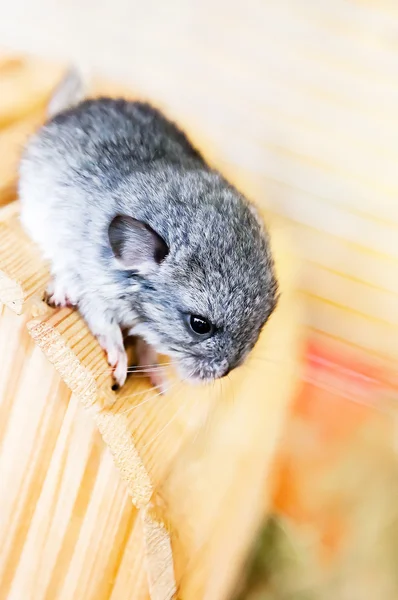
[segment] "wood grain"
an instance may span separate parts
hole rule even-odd
[[[270,489],[266,482],[278,438],[297,379],[295,371],[301,340],[299,324],[300,304],[295,294],[296,263],[282,234],[276,230],[273,240],[277,269],[283,294],[278,306],[246,366],[231,374],[228,381],[198,388],[181,381],[169,367],[170,388],[165,397],[158,396],[144,378],[131,376],[120,392],[111,392],[111,373],[101,349],[77,313],[69,309],[52,310],[41,301],[49,273],[38,252],[20,228],[17,201],[0,210],[0,411],[0,600],[62,600],[133,599],[167,600],[172,597],[217,600],[229,597],[254,534],[268,508]],[[30,118],[14,123],[7,144],[35,127],[36,111]],[[15,155],[2,171],[5,181],[15,180]]]

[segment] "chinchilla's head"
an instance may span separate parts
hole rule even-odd
[[[158,208],[149,210],[143,219],[123,214],[115,216],[109,227],[110,245],[120,265],[131,273],[134,281],[134,308],[139,316],[139,323],[134,332],[142,337],[159,351],[171,357],[183,377],[189,380],[209,381],[224,376],[243,362],[255,344],[263,327],[276,305],[277,299],[277,285],[268,238],[261,220],[253,206],[217,174],[194,172],[179,178],[167,187],[168,202],[153,202]]]

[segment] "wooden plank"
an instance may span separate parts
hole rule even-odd
[[[286,365],[287,347],[293,364],[301,339],[297,326],[299,305],[293,298],[294,276],[293,261],[283,239],[276,234],[274,241],[279,277],[284,293],[277,311],[265,329],[247,367],[234,372],[227,383],[217,382],[211,387],[193,387],[179,381],[173,371],[169,372],[171,384],[166,397],[161,397],[142,379],[132,377],[119,393],[112,392],[110,371],[102,351],[76,312],[66,309],[56,311],[47,308],[40,300],[40,289],[31,294],[32,277],[44,268],[16,220],[16,207],[7,208],[0,244],[3,278],[12,282],[17,275],[23,299],[19,317],[4,308],[5,323],[24,321],[36,345],[31,358],[45,363],[23,364],[21,402],[28,389],[34,389],[31,407],[44,407],[49,400],[62,426],[65,419],[56,394],[51,401],[42,385],[55,376],[53,366],[73,392],[73,399],[82,403],[92,420],[92,426],[75,431],[74,416],[69,413],[65,435],[53,433],[54,454],[59,442],[67,453],[56,460],[53,472],[48,470],[48,491],[38,482],[35,513],[31,527],[19,541],[18,554],[12,554],[13,568],[3,573],[11,598],[16,600],[33,587],[40,599],[50,590],[53,598],[102,598],[97,575],[94,581],[87,575],[100,564],[109,565],[112,543],[99,542],[109,534],[98,535],[107,522],[112,493],[120,494],[118,486],[113,493],[101,475],[102,453],[97,447],[96,426],[107,445],[141,519],[146,573],[151,599],[167,600],[177,585],[182,597],[195,597],[197,589],[215,599],[224,597],[233,584],[254,532],[264,514],[264,483],[296,379],[293,370]],[[85,499],[85,519],[79,531],[67,529],[68,518],[82,493]],[[26,439],[26,447],[38,453],[38,418],[41,413],[37,411]],[[121,513],[107,529],[117,544],[122,537]],[[71,470],[78,457],[68,458],[75,436],[81,440],[79,469]],[[18,495],[19,485],[11,472],[8,483]],[[94,563],[88,550],[95,542],[98,555]],[[22,508],[14,511],[14,527],[18,528]],[[27,464],[21,463],[19,477],[22,482],[27,472]],[[33,469],[31,479],[26,480],[26,495],[36,479]],[[4,469],[11,454],[10,446],[5,444]],[[14,400],[6,405],[11,413],[20,405]],[[96,474],[90,483],[84,479],[93,468]],[[53,514],[43,530],[43,514]],[[13,537],[6,522],[4,535]],[[36,372],[43,383],[39,386],[34,378]],[[33,557],[33,546],[43,549]],[[62,504],[57,500],[60,485]],[[44,539],[45,531],[50,536],[48,544]],[[7,558],[9,545],[3,544]],[[14,258],[9,248],[16,248]],[[43,441],[49,434],[42,431]],[[45,361],[39,347],[50,362]]]

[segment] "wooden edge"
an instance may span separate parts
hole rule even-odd
[[[75,312],[66,309],[53,314],[45,316],[46,321],[39,318],[31,320],[27,324],[28,331],[35,342],[41,349],[70,389],[78,398],[86,409],[90,409],[93,418],[102,436],[105,443],[109,448],[121,476],[126,484],[134,505],[140,510],[150,502],[153,492],[153,488],[149,475],[142,462],[130,431],[126,417],[109,408],[114,402],[115,395],[110,391],[107,395],[107,388],[102,389],[98,387],[97,381],[90,369],[84,366],[74,351],[69,347],[55,326],[64,323],[66,318],[73,315],[75,321],[76,329],[83,328],[83,324]],[[67,315],[63,320],[62,314]]]
[[[137,508],[142,509],[147,506],[151,499],[153,492],[153,486],[149,475],[142,461],[129,428],[127,419],[122,415],[111,411],[103,410],[95,413],[93,417],[104,441],[110,450],[114,461],[126,486],[134,504]]]
[[[51,325],[38,319],[28,321],[27,326],[29,333],[35,342],[41,349],[59,373],[72,392],[76,394],[85,407],[90,407],[95,403],[97,396],[97,388],[95,380],[91,373],[83,367],[70,348],[66,345],[61,336]]]
[[[147,505],[153,494],[152,484],[136,448],[130,432],[127,419],[115,410],[102,410],[115,404],[116,395],[111,391],[112,379],[111,371],[101,348],[77,312],[67,308],[58,310],[50,309],[40,298],[50,276],[43,265],[33,243],[28,240],[18,221],[19,204],[16,202],[0,210],[0,301],[18,314],[27,313],[31,319],[26,325],[31,336],[71,390],[79,399],[85,408],[92,409],[93,416],[100,431],[112,454],[137,508],[141,508]]]
[[[42,327],[51,331],[53,336],[57,338],[65,351],[71,352],[80,368],[89,373],[94,383],[94,392],[92,398],[88,400],[85,393],[76,389],[73,390],[79,397],[83,404],[87,407],[95,404],[96,409],[115,404],[116,396],[111,387],[113,382],[111,370],[106,359],[105,354],[77,311],[70,308],[53,309],[48,307],[44,302],[34,302],[32,298],[25,309]],[[55,367],[70,388],[74,381],[68,382],[65,377],[65,373],[61,372],[58,364],[52,361]],[[44,350],[50,360],[51,356]]]
[[[111,453],[115,464],[119,471],[135,506],[140,510],[143,528],[143,535],[146,559],[148,584],[151,600],[169,600],[174,596],[176,588],[171,543],[169,534],[162,520],[149,509],[153,492],[151,479],[141,459],[128,426],[128,421],[123,415],[111,410],[98,410],[98,399],[103,393],[97,386],[94,376],[79,360],[76,355],[67,345],[62,336],[50,322],[54,315],[46,321],[35,319],[28,322],[27,328],[32,338],[56,369],[64,381],[87,409],[91,409],[92,415],[104,441]]]
[[[140,511],[144,537],[148,584],[151,600],[170,600],[175,597],[177,591],[173,563],[173,559],[170,536],[164,524],[152,514],[151,508],[149,507]]]

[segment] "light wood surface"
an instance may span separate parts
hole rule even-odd
[[[276,228],[272,238],[283,297],[247,364],[224,381],[208,387],[194,387],[178,381],[171,370],[169,375],[172,386],[164,398],[156,395],[144,378],[132,377],[118,394],[111,391],[111,373],[101,350],[76,312],[68,310],[51,311],[40,299],[49,275],[37,252],[20,228],[17,202],[0,209],[0,219],[0,457],[0,600],[102,600],[141,599],[166,600],[174,595],[184,600],[227,598],[232,591],[253,536],[268,508],[271,490],[268,481],[270,467],[287,408],[296,384],[296,365],[301,342],[299,323],[300,304],[295,296],[296,263],[282,232]],[[12,136],[18,126],[25,136],[33,127],[37,112],[36,100],[24,120],[0,130],[0,136],[17,161],[21,140],[20,135]],[[3,172],[8,183],[16,180],[15,163],[11,160]]]

